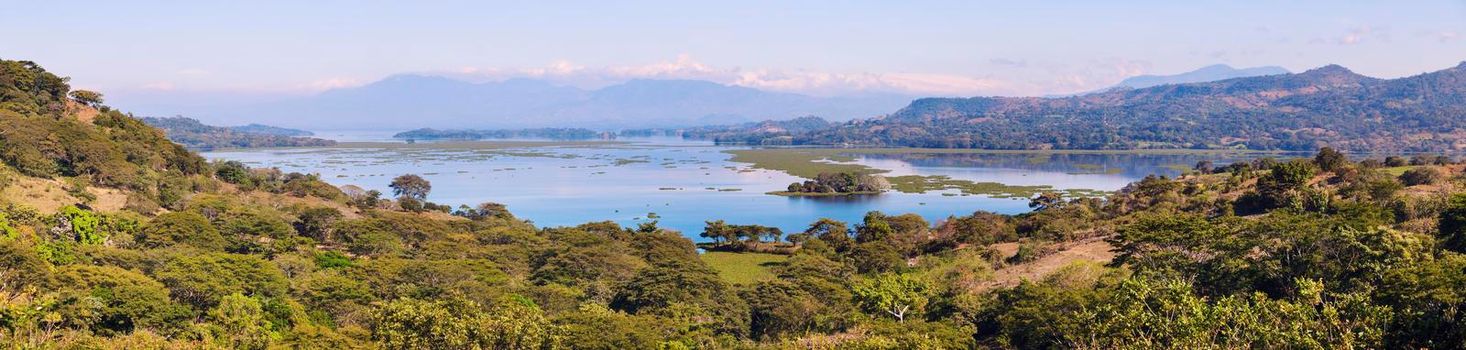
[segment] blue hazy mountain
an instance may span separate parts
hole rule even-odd
[[[1273,75],[1286,74],[1291,73],[1287,69],[1275,66],[1267,66],[1237,69],[1225,64],[1215,64],[1184,73],[1169,75],[1142,75],[1128,78],[1117,84],[1115,88],[1127,88],[1138,89],[1166,85],[1209,82],[1237,78]]]
[[[477,83],[430,75],[396,75],[364,86],[330,90],[311,96],[255,105],[204,111],[189,111],[194,115],[245,122],[255,122],[301,128],[401,129],[426,127],[447,128],[496,128],[573,127],[609,129],[645,127],[672,127],[735,123],[771,119],[790,119],[811,114],[835,120],[871,117],[899,109],[911,101],[909,96],[873,94],[845,97],[818,97],[792,93],[774,92],[697,80],[633,80],[596,89],[582,89],[531,79],[513,79],[497,82]]]

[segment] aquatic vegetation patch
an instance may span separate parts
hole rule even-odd
[[[857,154],[928,154],[977,153],[1002,153],[1035,154],[1030,159],[1049,159],[1048,155],[1043,153],[1004,151],[936,149],[826,149],[778,148],[772,149],[731,150],[725,152],[733,155],[730,161],[750,164],[751,168],[779,171],[798,177],[812,178],[823,172],[830,173],[840,172],[869,175],[886,173],[890,171],[853,163]],[[1052,186],[1042,185],[1025,186],[1004,184],[995,182],[979,182],[957,179],[939,175],[905,175],[885,177],[890,181],[893,190],[904,193],[925,193],[929,191],[956,190],[965,195],[982,195],[997,198],[1030,198],[1044,192],[1057,192],[1067,197],[1085,197],[1106,195],[1110,192],[1087,189],[1057,189]],[[776,191],[769,194],[785,195]]]

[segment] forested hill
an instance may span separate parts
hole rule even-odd
[[[1263,76],[1105,92],[1062,98],[1017,97],[923,98],[886,117],[854,121],[832,128],[793,137],[796,144],[858,145],[957,148],[1042,149],[1228,148],[1310,150],[1325,146],[1358,151],[1449,151],[1466,149],[1466,63],[1452,68],[1400,79],[1379,79],[1363,76],[1335,64],[1300,73]]]
[[[195,119],[184,117],[158,118],[146,117],[141,119],[144,123],[163,130],[169,139],[191,149],[200,150],[209,150],[223,148],[284,147],[317,146],[335,145],[335,141],[302,136],[312,134],[306,131],[255,124],[233,127],[222,127],[207,125]]]

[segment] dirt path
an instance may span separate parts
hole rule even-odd
[[[1079,241],[1062,244],[1059,251],[1029,263],[1007,266],[994,271],[994,279],[983,284],[979,289],[988,289],[1013,286],[1024,280],[1037,280],[1065,266],[1078,261],[1087,261],[1103,263],[1110,262],[1116,255],[1110,250],[1114,247],[1102,238],[1092,238]],[[993,247],[1001,252],[1010,253],[1016,251],[1016,243],[1010,247],[1002,246]]]

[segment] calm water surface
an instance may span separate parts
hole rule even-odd
[[[868,211],[879,210],[889,214],[916,213],[934,222],[953,215],[964,215],[980,210],[1011,214],[1028,211],[1026,199],[952,195],[955,191],[909,194],[893,192],[877,196],[825,198],[782,197],[764,194],[801,179],[776,171],[749,169],[748,164],[728,162],[730,147],[670,138],[623,139],[625,144],[488,149],[314,148],[233,150],[203,153],[207,158],[237,160],[258,167],[277,167],[284,171],[313,172],[334,185],[353,185],[390,193],[387,185],[392,177],[408,173],[422,174],[433,186],[429,201],[452,205],[491,202],[505,203],[514,214],[542,226],[574,225],[591,221],[612,220],[628,226],[647,221],[654,212],[661,226],[676,229],[695,239],[706,220],[724,219],[731,223],[771,225],[789,232],[800,231],[821,216],[855,222]],[[1177,175],[1180,167],[1205,159],[1224,164],[1247,155],[1065,154],[904,154],[858,156],[855,162],[890,171],[892,175],[944,175],[958,179],[1019,185],[1048,185],[1060,189],[1116,190],[1149,174]],[[320,136],[346,141],[388,140],[389,134],[365,132],[322,132]]]

